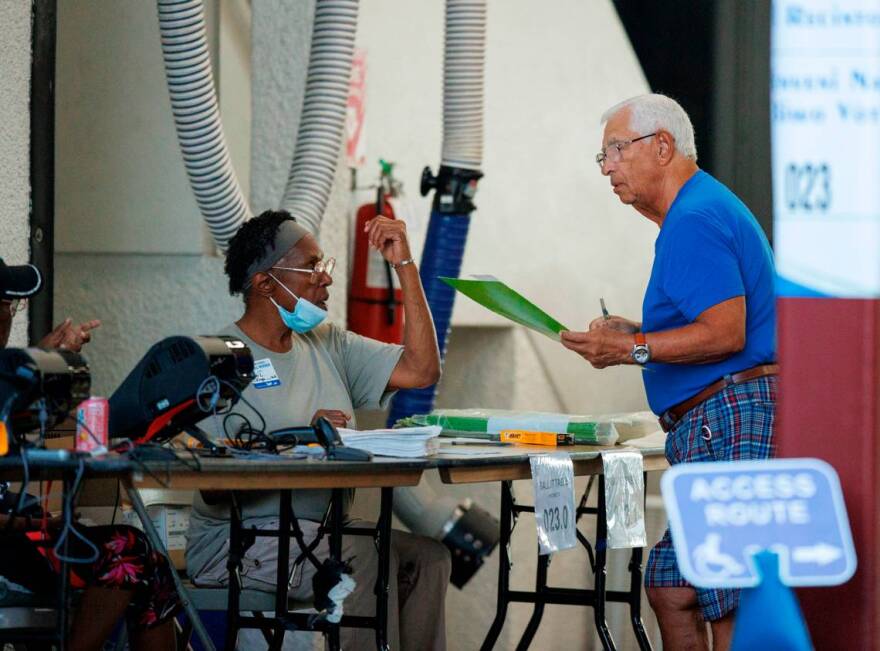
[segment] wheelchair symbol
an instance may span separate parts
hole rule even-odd
[[[716,533],[709,533],[706,537],[705,541],[696,547],[693,552],[693,560],[695,568],[701,576],[716,579],[721,579],[743,574],[747,568],[742,564],[736,561],[732,556],[721,551],[721,535]]]

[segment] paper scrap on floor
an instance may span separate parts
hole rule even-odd
[[[342,428],[338,430],[344,444],[348,447],[364,450],[378,456],[410,458],[416,458],[435,455],[439,447],[438,438],[442,430],[440,426],[424,426],[393,429],[355,430]]]

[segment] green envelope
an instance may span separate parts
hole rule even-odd
[[[441,277],[441,280],[452,287],[493,312],[557,341],[561,340],[559,333],[567,328],[527,299],[497,279],[491,276],[475,276],[469,279]]]

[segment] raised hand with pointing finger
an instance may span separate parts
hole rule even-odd
[[[78,324],[74,324],[72,318],[67,318],[44,337],[40,341],[38,345],[43,348],[57,348],[79,352],[85,344],[91,341],[91,331],[101,326],[100,320],[91,320]]]

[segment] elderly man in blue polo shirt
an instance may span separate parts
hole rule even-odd
[[[595,159],[619,199],[659,226],[652,272],[644,298],[641,323],[616,316],[594,319],[587,332],[563,332],[562,343],[598,368],[622,364],[641,364],[648,402],[667,432],[666,455],[670,463],[768,458],[775,455],[774,426],[777,380],[775,324],[774,269],[769,243],[751,212],[727,187],[697,167],[693,129],[689,117],[678,103],[663,95],[649,94],[626,100],[604,113],[603,149]],[[709,649],[705,620],[711,623],[713,650],[728,649],[739,591],[694,589],[679,575],[668,530],[650,554],[645,575],[647,594],[659,621],[665,649]]]

